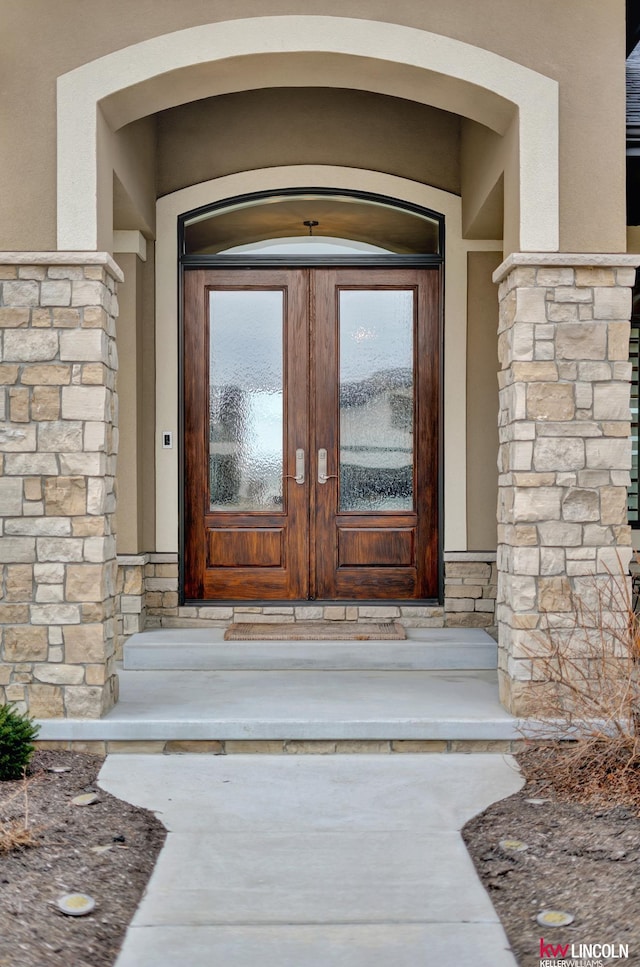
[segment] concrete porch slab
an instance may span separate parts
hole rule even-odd
[[[364,740],[368,739],[511,740],[520,738],[517,720],[502,707],[498,699],[497,676],[495,671],[295,671],[120,671],[120,699],[116,707],[100,720],[60,719],[40,720],[40,740],[150,740],[175,739],[194,740],[335,739]]]

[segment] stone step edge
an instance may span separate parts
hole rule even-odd
[[[60,740],[38,740],[34,743],[37,749],[53,751],[69,751],[97,755],[120,754],[158,754],[169,755],[192,754],[223,755],[257,755],[261,754],[278,755],[306,754],[314,755],[367,754],[440,754],[444,753],[467,754],[489,753],[494,754],[513,754],[524,750],[529,743],[523,739],[436,740],[192,740]]]

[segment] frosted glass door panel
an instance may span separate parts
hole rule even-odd
[[[339,311],[340,369],[340,461],[339,474],[341,511],[394,511],[413,510],[414,440],[414,290],[344,290],[340,291]]]
[[[283,292],[279,290],[214,290],[210,292],[209,381],[209,499],[211,511],[273,511],[282,509],[283,477]]]

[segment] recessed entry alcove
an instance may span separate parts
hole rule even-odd
[[[183,495],[184,592],[186,600],[308,600],[435,599],[439,598],[441,281],[444,224],[439,214],[375,195],[311,189],[240,197],[184,215],[179,219],[184,302],[183,328],[184,442]]]

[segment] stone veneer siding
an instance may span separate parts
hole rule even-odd
[[[113,526],[117,422],[115,320],[117,313],[116,282],[123,278],[114,261],[104,253],[0,253],[0,260],[0,701],[12,701],[35,717],[99,717],[116,702],[117,692],[114,658],[116,556]]]
[[[638,256],[574,255],[517,255],[509,257],[493,276],[500,283],[499,362],[499,423],[498,584],[499,674],[501,700],[512,713],[525,716],[539,710],[545,684],[534,659],[542,647],[540,633],[546,628],[560,629],[573,622],[574,594],[587,593],[594,583],[609,591],[613,576],[629,568],[631,536],[627,518],[627,491],[631,458],[629,403],[631,366],[628,360],[631,296]],[[616,620],[614,604],[604,618]]]
[[[119,556],[117,613],[118,617],[118,654],[121,654],[122,645],[131,634],[151,628],[223,628],[234,622],[291,623],[300,620],[370,621],[394,618],[406,627],[448,627],[481,628],[495,634],[495,605],[497,574],[495,552],[449,552],[445,555],[445,605],[392,605],[382,602],[378,605],[321,605],[313,603],[298,605],[277,604],[269,606],[235,605],[178,606],[178,555],[174,553]]]
[[[520,739],[435,739],[415,740],[409,739],[369,740],[365,739],[315,740],[301,739],[277,740],[256,740],[252,739],[236,740],[179,740],[96,740],[74,739],[70,740],[36,740],[36,746],[42,750],[69,751],[97,755],[130,754],[191,754],[214,755],[253,755],[257,754],[282,755],[315,754],[319,755],[396,754],[480,753],[513,754],[525,750],[528,742]]]

